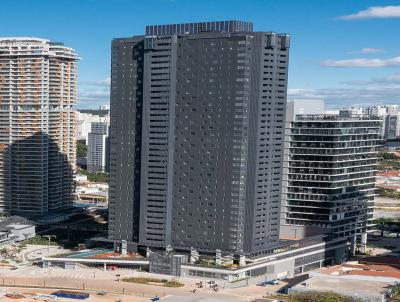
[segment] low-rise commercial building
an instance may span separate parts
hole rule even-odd
[[[23,241],[30,238],[34,237],[36,234],[34,225],[26,224],[11,224],[9,225],[1,225],[0,228],[0,246],[14,243]]]
[[[78,254],[65,257],[51,257],[43,259],[43,267],[56,267],[73,268],[81,263],[87,265],[112,265],[118,267],[141,267],[150,266],[152,273],[169,274],[185,277],[220,279],[229,282],[243,282],[243,284],[254,284],[266,280],[282,279],[327,265],[342,263],[347,256],[348,250],[347,240],[343,239],[330,240],[328,236],[319,235],[301,240],[287,241],[274,248],[258,253],[249,254],[237,261],[227,254],[221,254],[221,261],[217,264],[212,262],[216,260],[211,254],[209,259],[193,254],[188,255],[175,250],[175,256],[155,253],[150,252],[147,258],[129,259],[113,258],[103,258],[95,256],[93,252],[85,252],[83,256]],[[91,257],[87,257],[90,253]]]
[[[33,238],[36,234],[34,225],[26,224],[12,224],[8,226],[15,237],[14,241],[17,242],[18,242],[31,238]]]

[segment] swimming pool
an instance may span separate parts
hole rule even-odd
[[[66,256],[66,258],[90,258],[100,254],[111,252],[114,250],[110,249],[96,249],[94,250],[86,250],[72,254],[73,255]]]

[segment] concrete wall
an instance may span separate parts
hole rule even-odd
[[[280,226],[280,235],[282,239],[293,239],[298,240],[317,235],[322,234],[328,233],[329,231],[330,230],[323,228],[314,226],[310,226],[290,225],[285,224]]]

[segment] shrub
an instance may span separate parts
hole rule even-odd
[[[181,287],[185,285],[175,280],[168,281],[167,279],[160,279],[145,277],[127,277],[120,280],[127,282],[143,284],[156,283],[158,283],[166,287]]]
[[[179,287],[183,287],[184,285],[184,284],[179,282],[175,280],[171,280],[173,281],[169,281],[165,283],[165,286],[168,287],[175,287],[173,288]]]
[[[140,277],[126,277],[128,278],[124,278],[121,280],[125,282],[138,283],[142,284],[155,283],[167,283],[162,280],[154,278]]]
[[[327,292],[322,293],[320,292],[308,292],[306,293],[302,293],[294,294],[289,296],[289,302],[361,302],[361,300],[346,296],[340,295],[335,293]]]

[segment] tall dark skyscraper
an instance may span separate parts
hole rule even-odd
[[[289,35],[269,32],[252,32],[253,23],[238,21],[215,22],[146,26],[146,35],[112,40],[112,51],[110,160],[109,237],[115,241],[126,240],[131,250],[139,246],[157,248],[195,249],[201,252],[220,250],[235,253],[261,251],[275,245],[279,239],[279,227],[289,47]]]

